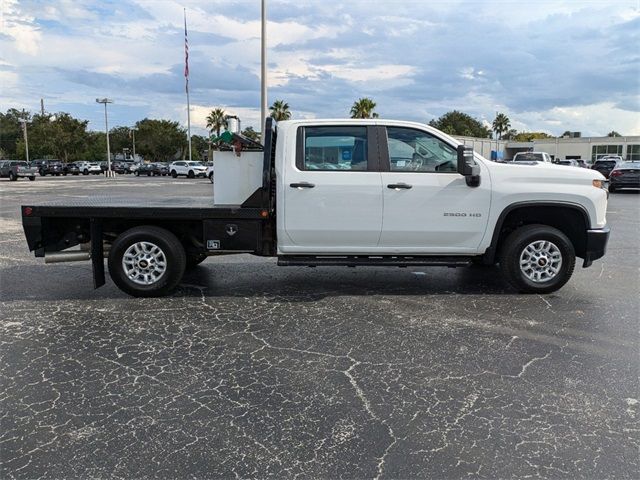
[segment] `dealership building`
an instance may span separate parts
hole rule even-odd
[[[582,137],[578,136],[570,137],[537,139],[530,142],[521,142],[486,139],[472,137],[456,136],[458,140],[469,146],[473,146],[474,150],[487,158],[511,160],[516,153],[529,151],[546,152],[554,159],[581,159],[591,162],[604,155],[618,155],[629,161],[633,160],[640,161],[640,136],[602,137]]]

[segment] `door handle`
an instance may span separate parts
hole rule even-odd
[[[315,186],[316,185],[311,183],[305,182],[301,182],[299,183],[292,183],[291,182],[290,187],[295,188],[299,188],[297,189],[304,188],[314,188]]]
[[[398,183],[396,184],[389,184],[388,183],[387,188],[392,189],[411,189],[412,187],[413,186],[405,183]]]

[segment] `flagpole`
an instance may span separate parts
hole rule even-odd
[[[188,55],[187,25],[186,18],[186,8],[184,8],[184,16],[185,38],[185,74],[187,106],[187,119],[188,141],[188,158],[190,162],[192,159],[191,127],[190,118],[190,108],[189,85],[189,78]]]

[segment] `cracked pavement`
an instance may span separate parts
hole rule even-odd
[[[19,205],[48,199],[103,194],[209,195],[208,181],[121,177],[111,184],[100,178],[71,177],[0,183],[0,477],[5,478],[202,478],[207,477],[346,478],[639,478],[639,273],[640,194],[633,192],[611,195],[608,217],[612,232],[608,254],[589,269],[578,268],[568,285],[552,295],[520,295],[507,288],[495,268],[417,269],[276,267],[275,260],[246,256],[211,258],[186,276],[174,296],[158,299],[133,299],[120,292],[107,277],[107,286],[93,291],[89,263],[46,265],[27,251],[19,219]]]

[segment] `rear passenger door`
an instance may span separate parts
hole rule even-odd
[[[323,125],[319,126],[300,126],[296,133],[296,155],[288,155],[283,189],[284,207],[283,231],[285,235],[278,238],[280,253],[361,253],[367,251],[374,251],[378,243],[382,226],[382,185],[375,131],[375,126],[343,125]]]

